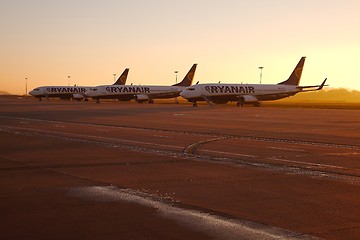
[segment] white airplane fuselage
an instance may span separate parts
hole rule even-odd
[[[69,99],[73,98],[76,99],[80,99],[84,98],[84,93],[91,88],[87,86],[42,86],[36,88],[29,92],[29,94],[37,98],[41,98],[45,97],[46,98],[57,97],[63,99]]]
[[[103,86],[99,86],[91,88],[85,92],[86,97],[91,97],[94,99],[117,99],[125,101],[129,100],[134,99],[140,102],[155,98],[174,98],[179,96],[180,92],[186,88],[186,86],[162,86],[140,85],[105,85]]]
[[[207,100],[211,101],[215,103],[225,103],[231,101],[246,103],[253,103],[261,101],[282,99],[287,97],[292,96],[301,91],[302,90],[298,86],[288,85],[257,84],[198,84],[189,87],[184,90],[180,93],[181,96],[192,102],[197,101],[202,101]]]

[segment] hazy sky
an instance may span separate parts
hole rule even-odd
[[[360,1],[356,0],[218,0],[60,0],[0,0],[0,90],[20,94],[25,94],[25,78],[28,77],[28,90],[38,86],[49,85],[68,85],[68,74],[72,85],[90,85],[113,84],[113,73],[120,74],[126,67],[130,68],[128,83],[141,84],[168,85],[175,83],[175,70],[179,71],[178,79],[182,79],[193,63],[199,63],[194,82],[259,83],[259,66],[263,66],[263,83],[277,83],[286,79],[302,56],[307,57],[300,85],[320,84],[326,76],[331,87],[341,87],[360,90],[359,60],[360,56]]]

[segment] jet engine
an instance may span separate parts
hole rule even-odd
[[[255,96],[249,95],[243,95],[245,96],[241,96],[240,99],[243,103],[253,103],[258,102],[258,100]]]
[[[245,95],[240,97],[238,102],[237,105],[239,106],[243,106],[245,104],[253,104],[255,106],[260,106],[260,102],[259,101],[255,96],[249,95]]]
[[[141,103],[149,101],[149,97],[147,95],[141,94],[139,94],[135,96],[135,101],[139,103]]]
[[[84,99],[84,96],[81,94],[73,94],[72,98],[78,101],[80,101]]]

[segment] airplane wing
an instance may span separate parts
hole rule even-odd
[[[316,91],[321,90],[324,86],[328,86],[329,85],[325,85],[325,84],[327,80],[327,78],[325,78],[325,79],[320,85],[308,86],[299,86],[296,88],[301,89],[302,92],[311,91]],[[308,90],[302,90],[304,89],[310,89]]]
[[[167,92],[155,93],[148,93],[144,95],[146,95],[150,98],[148,99],[164,98],[171,98],[179,96],[179,91],[165,91]]]

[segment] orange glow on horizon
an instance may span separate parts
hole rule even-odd
[[[295,3],[279,0],[281,5],[265,2],[259,7],[259,3],[247,3],[227,0],[223,3],[186,0],[180,3],[154,1],[150,2],[144,1],[130,2],[124,5],[116,2],[107,4],[98,2],[89,3],[85,12],[81,3],[59,2],[26,3],[20,8],[10,1],[1,8],[0,26],[4,29],[0,44],[1,51],[0,90],[15,94],[25,94],[25,77],[28,83],[28,91],[38,86],[57,85],[78,85],[93,86],[113,83],[114,78],[113,73],[120,74],[125,68],[129,67],[128,83],[147,85],[170,85],[175,83],[175,70],[179,71],[177,79],[182,79],[193,63],[199,63],[195,76],[194,82],[209,83],[219,82],[230,83],[259,83],[259,66],[263,66],[262,84],[274,84],[286,79],[302,56],[307,57],[300,85],[309,85],[320,84],[326,76],[331,87],[360,90],[360,75],[357,64],[360,53],[360,22],[356,9],[360,9],[360,2],[356,1],[347,4],[324,1],[306,1]],[[126,11],[119,14],[118,10],[126,7]]]

